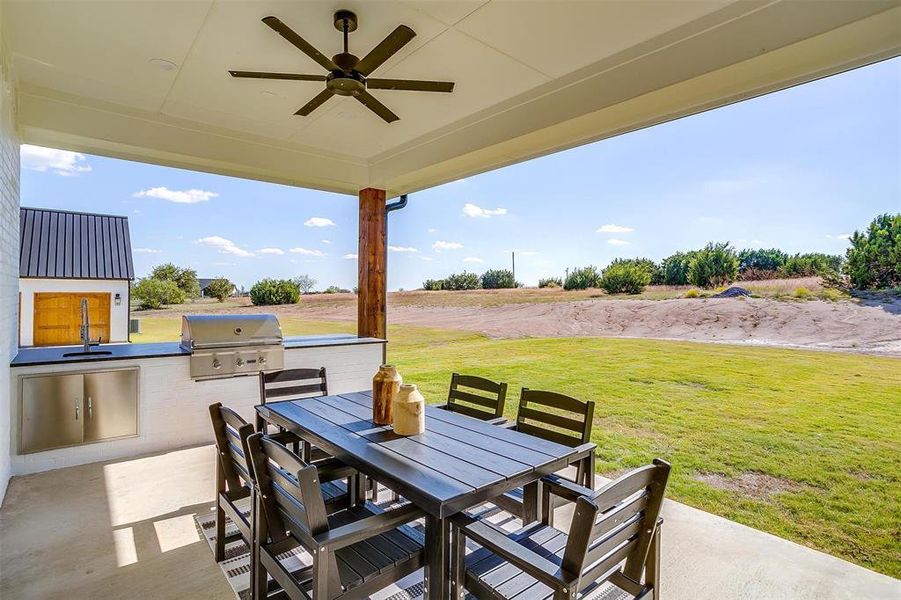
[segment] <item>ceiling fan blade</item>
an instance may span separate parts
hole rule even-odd
[[[364,75],[368,75],[382,64],[411,40],[416,34],[412,29],[404,25],[400,25],[380,43],[374,48],[356,65],[355,70]]]
[[[375,113],[385,121],[390,123],[399,119],[400,118],[384,105],[366,91],[361,91],[360,93],[354,95],[355,98]]]
[[[410,91],[439,92],[452,92],[455,84],[452,82],[446,82],[415,80],[383,79],[375,78],[368,78],[366,82],[367,87],[371,89],[399,90]]]
[[[331,59],[324,55],[276,17],[272,16],[267,16],[261,20],[272,29],[327,70],[332,71],[339,70],[337,66]]]
[[[321,92],[305,105],[297,111],[294,115],[307,116],[314,110],[320,106],[335,94],[330,89],[326,89]]]
[[[315,81],[326,81],[325,75],[312,75],[302,74],[244,71],[230,70],[229,74],[234,77],[239,78],[250,78],[261,79],[282,80]]]

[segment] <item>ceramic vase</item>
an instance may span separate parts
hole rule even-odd
[[[381,365],[373,380],[372,390],[373,422],[380,425],[388,425],[392,423],[393,402],[402,383],[402,379],[394,365]]]
[[[422,434],[425,429],[425,403],[424,398],[416,385],[405,384],[400,386],[397,396],[394,401],[394,431],[399,435],[408,436]]]

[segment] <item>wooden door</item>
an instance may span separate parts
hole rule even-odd
[[[87,298],[90,318],[90,339],[97,340],[99,336],[106,343],[110,338],[110,294],[93,292],[36,292],[34,297],[33,342],[34,346],[65,345],[80,344],[81,306],[82,299]]]

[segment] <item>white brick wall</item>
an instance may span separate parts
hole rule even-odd
[[[189,358],[183,356],[115,361],[92,365],[78,364],[12,368],[13,381],[6,387],[14,401],[10,413],[13,424],[18,424],[18,400],[21,376],[39,373],[59,373],[135,367],[139,367],[138,437],[22,455],[18,454],[18,428],[14,426],[12,435],[5,447],[12,455],[12,475],[21,475],[104,460],[116,459],[212,442],[208,405],[218,401],[236,411],[252,423],[254,405],[259,404],[259,380],[255,376],[196,382],[189,378]],[[285,368],[326,366],[330,393],[342,393],[369,389],[374,375],[382,361],[383,344],[356,345],[290,349],[285,352]]]
[[[19,241],[19,144],[16,131],[15,92],[4,40],[0,33],[0,503],[4,495],[11,472],[10,455],[6,441],[11,436],[10,415],[10,397],[7,392],[10,388],[10,375],[9,362],[16,353],[17,339],[17,312]]]

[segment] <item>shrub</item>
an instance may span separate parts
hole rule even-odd
[[[301,294],[308,294],[313,291],[317,281],[308,275],[304,274],[296,277],[291,280],[298,288]]]
[[[824,300],[832,302],[838,301],[842,299],[842,293],[838,289],[830,288],[824,288],[820,293],[820,297]]]
[[[668,285],[685,285],[689,282],[688,278],[689,264],[695,253],[696,252],[678,252],[664,259],[661,263],[659,269],[663,284]]]
[[[348,293],[351,293],[351,290],[332,285],[326,288],[323,292],[325,294]]]
[[[788,258],[785,263],[779,270],[780,277],[800,277],[821,276],[838,273],[841,269],[843,260],[841,256],[818,253],[808,253],[804,254],[796,254]]]
[[[515,288],[520,286],[515,280],[513,271],[505,269],[490,269],[481,276],[481,287],[484,289],[500,289]]]
[[[598,287],[600,275],[596,267],[592,266],[575,269],[568,274],[562,287],[566,290],[575,290],[593,288]]]
[[[428,279],[423,282],[423,289],[429,291],[439,291],[445,289],[445,281],[441,279],[431,280],[433,279]]]
[[[695,289],[689,289],[685,294],[685,298],[696,298],[700,297],[700,293],[699,290]]]
[[[185,300],[185,294],[174,281],[149,277],[139,280],[132,290],[134,296],[139,302],[140,309],[157,309],[166,304],[182,304]]]
[[[250,293],[251,300],[254,305],[269,305],[292,304],[297,303],[300,298],[300,292],[297,286],[291,280],[279,280],[266,278],[256,283],[252,287]]]
[[[650,284],[659,284],[663,283],[663,275],[657,264],[653,260],[646,258],[641,258],[627,259],[617,258],[612,261],[610,266],[617,264],[625,264],[632,265],[647,272],[650,278]]]
[[[539,279],[538,284],[538,288],[559,288],[563,286],[563,282],[561,278],[550,277],[552,278],[545,278]]]
[[[800,299],[807,299],[814,295],[810,290],[804,287],[797,287],[793,292],[793,297]]]
[[[893,215],[885,214],[877,216],[870,224],[865,233],[855,232],[851,238],[851,245],[846,254],[847,261],[844,270],[852,286],[859,289],[877,289],[897,287],[901,286],[901,213]]]
[[[785,252],[775,248],[769,249],[745,249],[738,253],[739,267],[739,273],[743,280],[770,279],[777,276],[777,271],[785,264],[789,257]]]
[[[705,248],[696,252],[690,261],[689,266],[688,279],[695,286],[706,288],[712,288],[727,284],[734,280],[738,273],[738,259],[733,248],[727,243],[709,243]]]
[[[196,271],[188,268],[180,268],[170,262],[154,267],[149,278],[171,281],[175,283],[183,292],[187,298],[196,298],[200,296],[200,287]]]
[[[622,260],[613,262],[603,271],[598,285],[609,294],[616,294],[620,293],[633,294],[640,294],[650,282],[652,277],[645,264],[639,261]]]
[[[444,281],[444,289],[449,290],[467,290],[478,289],[480,286],[480,278],[474,273],[463,271],[462,273],[449,275]]]
[[[217,298],[220,302],[224,302],[225,299],[232,295],[235,289],[234,285],[229,279],[222,277],[211,280],[205,291],[211,296]]]

